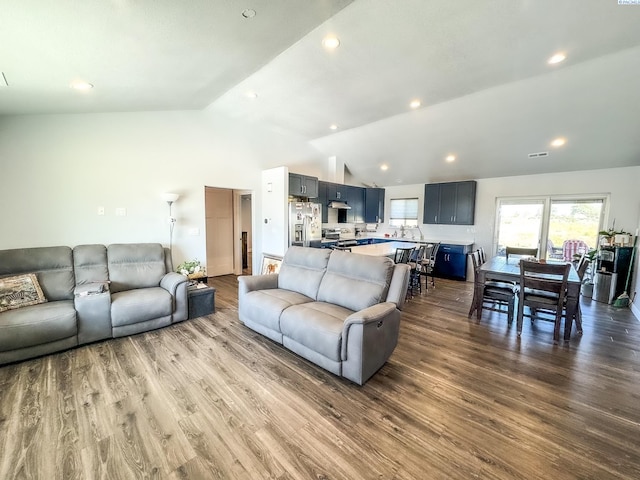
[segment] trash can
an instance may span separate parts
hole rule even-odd
[[[604,271],[596,272],[594,284],[593,300],[604,303],[610,304],[614,300],[618,274]]]

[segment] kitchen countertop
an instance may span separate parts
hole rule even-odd
[[[342,236],[338,239],[323,239],[321,243],[331,243],[339,241],[373,239],[380,239],[388,241],[396,241],[414,243],[423,244],[438,243],[438,242],[451,245],[471,245],[475,242],[471,240],[466,241],[462,240],[451,240],[421,239],[412,239],[409,237],[402,238],[392,237],[386,237],[383,235],[363,235],[357,236],[351,235],[349,236]]]

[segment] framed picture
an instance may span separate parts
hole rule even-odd
[[[280,267],[282,263],[282,257],[269,254],[263,254],[261,274],[275,274],[279,273]]]

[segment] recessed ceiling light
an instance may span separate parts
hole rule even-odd
[[[421,101],[417,99],[410,101],[410,108],[415,109],[421,106]]]
[[[250,91],[246,93],[245,96],[250,99],[256,99],[258,96],[256,92]]]
[[[383,163],[380,167],[381,170],[384,171],[388,170],[388,165],[384,164]]]
[[[563,53],[557,53],[553,55],[548,61],[549,64],[555,64],[560,63],[566,59],[566,55]]]
[[[333,124],[328,127],[332,130],[337,130],[338,128],[339,127],[335,124]]]
[[[340,44],[340,42],[338,38],[333,36],[327,36],[329,37],[325,37],[322,41],[322,45],[327,49],[336,49]]]
[[[89,90],[93,88],[92,84],[85,81],[75,81],[70,84],[70,88],[77,90]]]
[[[452,162],[455,161],[456,157],[453,155],[449,155],[446,157],[446,161],[448,162]]]
[[[561,137],[554,139],[551,143],[552,146],[554,147],[558,147],[562,146],[566,143],[566,139]]]
[[[256,11],[252,9],[244,9],[241,14],[243,17],[248,19],[251,18],[255,17],[256,13]]]

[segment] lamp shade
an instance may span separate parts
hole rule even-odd
[[[170,203],[176,202],[179,197],[179,194],[173,193],[164,193],[162,196],[163,200]]]

